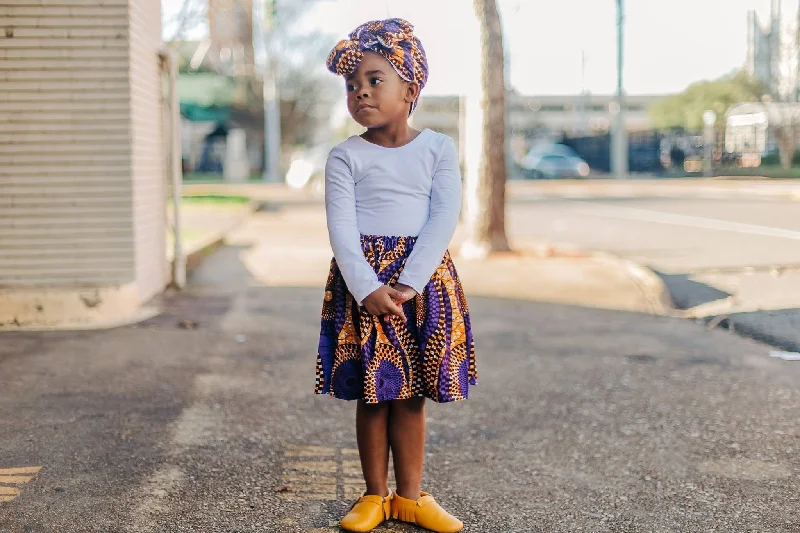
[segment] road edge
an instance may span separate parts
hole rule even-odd
[[[588,252],[590,256],[598,257],[617,264],[640,290],[650,305],[654,315],[675,317],[677,312],[672,296],[662,279],[650,268],[638,262],[606,252]]]

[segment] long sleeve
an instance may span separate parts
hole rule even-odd
[[[337,263],[349,290],[360,306],[367,296],[382,286],[376,274],[363,255],[357,223],[355,196],[355,184],[351,167],[343,150],[333,149],[327,161],[325,175],[325,195],[327,223],[330,243]]]
[[[440,265],[457,227],[461,207],[462,183],[456,149],[452,140],[448,138],[443,142],[442,153],[433,176],[431,193],[429,217],[419,236],[400,276],[397,282],[411,287],[421,294],[436,269]]]

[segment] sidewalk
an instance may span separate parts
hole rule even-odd
[[[204,257],[224,243],[224,236],[245,221],[255,209],[254,204],[231,204],[207,202],[183,202],[181,206],[181,233],[183,252],[187,259],[187,268],[190,270],[197,267]],[[170,228],[167,237],[167,260],[172,261],[174,257],[174,234]],[[168,223],[171,228],[174,223],[174,214],[171,204],[168,213]]]
[[[539,242],[515,242],[520,253],[495,256],[484,259],[467,259],[458,257],[458,248],[463,237],[461,228],[457,233],[451,248],[459,273],[468,295],[487,296],[661,314],[667,313],[671,308],[669,297],[660,279],[647,270],[631,262],[604,255],[589,255],[574,251],[542,249]],[[270,213],[260,213],[229,234],[226,241],[229,245],[246,248],[242,253],[242,260],[256,280],[269,286],[319,288],[326,278],[331,255],[325,224],[324,209],[319,205],[305,207],[295,205]]]
[[[480,294],[599,307],[640,311],[707,320],[711,325],[724,327],[789,351],[800,351],[800,309],[796,309],[796,288],[800,288],[800,275],[795,272],[756,272],[743,276],[710,273],[693,275],[690,283],[667,282],[668,287],[647,268],[614,257],[597,255],[587,259],[559,252],[558,256],[547,258],[547,252],[542,252],[541,243],[516,241],[514,247],[528,251],[522,256],[495,257],[479,262],[457,259],[457,264],[469,290]],[[796,180],[714,179],[620,181],[616,180],[571,181],[567,180],[509,182],[509,202],[523,202],[546,197],[631,197],[655,195],[661,196],[718,198],[750,196],[800,199],[800,183]],[[209,185],[190,186],[196,194],[224,193],[250,194],[274,209],[287,206],[321,209],[321,199],[318,193],[291,190],[281,185],[250,184],[241,186]],[[701,284],[723,288],[730,285],[739,296],[735,299],[714,295],[712,304],[704,305],[705,300],[697,300],[705,292],[694,290]],[[277,218],[273,226],[264,231],[277,232],[290,231],[293,223],[287,219],[285,228]],[[318,251],[316,262],[329,253],[323,238],[314,243]],[[263,250],[262,262],[266,265],[270,257],[284,253],[279,247],[274,250]],[[310,277],[296,282],[308,285]],[[779,286],[789,291],[774,290]]]

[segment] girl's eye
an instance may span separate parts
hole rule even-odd
[[[378,78],[373,78],[370,80],[370,84],[374,86],[380,84],[381,82],[382,81]]]
[[[347,92],[352,92],[356,90],[356,88],[354,84],[347,84],[346,87]]]

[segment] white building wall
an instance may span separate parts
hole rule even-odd
[[[161,9],[160,0],[132,0],[130,6],[130,54],[131,104],[133,206],[135,249],[135,267],[136,279],[141,298],[146,300],[162,290],[167,281],[168,270],[165,233],[166,217],[165,203],[166,187],[165,156],[164,142],[159,134],[164,131],[163,116],[162,83],[158,55],[161,44]]]
[[[102,319],[131,312],[165,284],[163,183],[165,178],[159,108],[160,88],[157,51],[160,44],[159,1],[145,0],[0,0],[0,221],[0,326]]]

